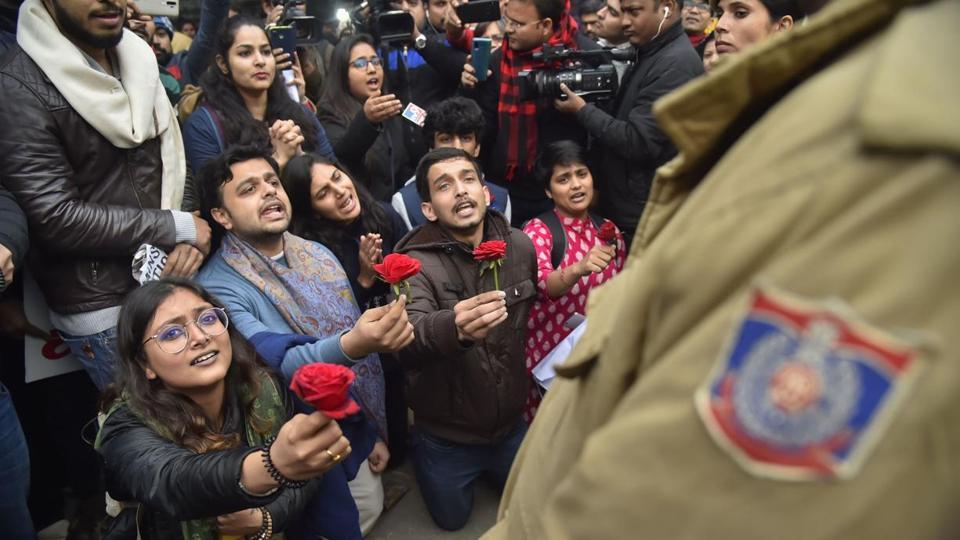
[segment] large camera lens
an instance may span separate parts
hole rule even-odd
[[[572,91],[588,100],[597,100],[611,97],[615,95],[618,89],[618,79],[613,65],[604,64],[594,68],[581,68],[553,71],[529,71],[520,73],[521,100],[532,100],[542,98],[556,99],[563,95],[559,85],[564,84]]]

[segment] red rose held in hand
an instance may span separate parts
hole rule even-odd
[[[333,419],[341,419],[360,411],[360,406],[349,397],[349,389],[355,377],[354,372],[348,368],[335,364],[316,363],[303,366],[296,371],[291,382],[290,389],[305,402],[326,416]]]
[[[392,285],[402,282],[419,273],[422,264],[417,260],[406,255],[393,253],[386,256],[382,263],[373,265],[374,269],[384,281]]]
[[[402,291],[406,293],[408,303],[411,299],[411,294],[410,286],[407,279],[419,273],[422,264],[417,260],[406,255],[393,253],[386,256],[381,264],[374,264],[373,268],[379,275],[382,280],[390,284],[396,296],[399,297]]]
[[[606,220],[600,227],[598,235],[599,239],[606,244],[610,245],[615,243],[617,238],[617,233],[616,228],[613,222]]]
[[[474,249],[473,254],[476,261],[496,261],[505,257],[506,251],[506,241],[492,240],[481,243]]]
[[[496,290],[500,290],[498,271],[504,260],[506,252],[506,242],[499,240],[493,240],[480,243],[474,250],[473,255],[475,260],[482,263],[480,275],[482,276],[485,270],[490,269],[493,275],[494,286]]]

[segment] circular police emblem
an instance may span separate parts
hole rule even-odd
[[[841,433],[856,410],[860,395],[860,380],[855,366],[850,362],[831,354],[831,345],[835,334],[826,322],[812,325],[798,340],[783,334],[772,335],[757,343],[746,357],[734,389],[732,398],[737,415],[745,430],[753,437],[781,447],[800,447],[822,442]]]

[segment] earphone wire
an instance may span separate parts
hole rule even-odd
[[[662,17],[655,35],[651,40],[652,41],[656,39],[660,35],[661,31],[666,19],[669,15],[669,7],[664,7],[664,16]]]

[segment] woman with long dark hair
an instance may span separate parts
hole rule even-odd
[[[228,19],[218,38],[215,60],[200,81],[202,95],[196,107],[184,121],[183,138],[188,161],[194,171],[198,172],[211,157],[218,155],[228,146],[239,144],[272,148],[274,158],[283,166],[289,159],[303,151],[310,151],[333,157],[333,150],[319,121],[306,106],[305,89],[298,61],[293,66],[301,104],[291,99],[283,79],[277,72],[276,63],[267,34],[255,19],[240,15]]]
[[[121,309],[118,337],[117,383],[104,396],[102,412],[106,415],[95,445],[104,459],[108,492],[113,500],[122,501],[107,511],[116,518],[107,537],[122,538],[216,540],[220,534],[269,538],[272,533],[283,530],[300,511],[317,487],[312,482],[296,487],[335,466],[351,450],[337,423],[317,413],[292,417],[292,402],[287,392],[259,362],[249,344],[229,324],[225,309],[203,289],[190,281],[169,278],[147,284],[131,292]]]
[[[406,230],[399,216],[391,206],[376,200],[362,184],[356,182],[344,166],[324,157],[308,153],[292,158],[283,173],[282,182],[293,206],[290,230],[293,234],[322,244],[332,251],[341,263],[349,278],[353,292],[362,310],[390,303],[389,287],[385,282],[378,280],[373,265],[382,261],[383,256],[392,253],[395,245]]]
[[[389,254],[406,231],[403,221],[390,205],[375,200],[364,186],[354,181],[346,169],[328,159],[311,154],[303,154],[292,159],[284,171],[282,181],[293,208],[290,230],[293,234],[325,245],[340,261],[348,277],[358,304],[365,309],[387,304],[391,301],[389,284],[377,278],[373,266]],[[381,363],[384,371],[386,424],[391,458],[394,463],[400,463],[405,458],[407,435],[407,409],[403,391],[404,379],[402,369],[391,355],[381,354]]]
[[[338,159],[351,168],[357,181],[367,187],[376,200],[387,201],[403,182],[411,176],[418,156],[409,156],[406,147],[403,120],[399,117],[403,104],[392,94],[385,94],[385,79],[383,61],[378,55],[372,38],[364,33],[343,38],[334,49],[318,112],[320,120],[329,136]]]

